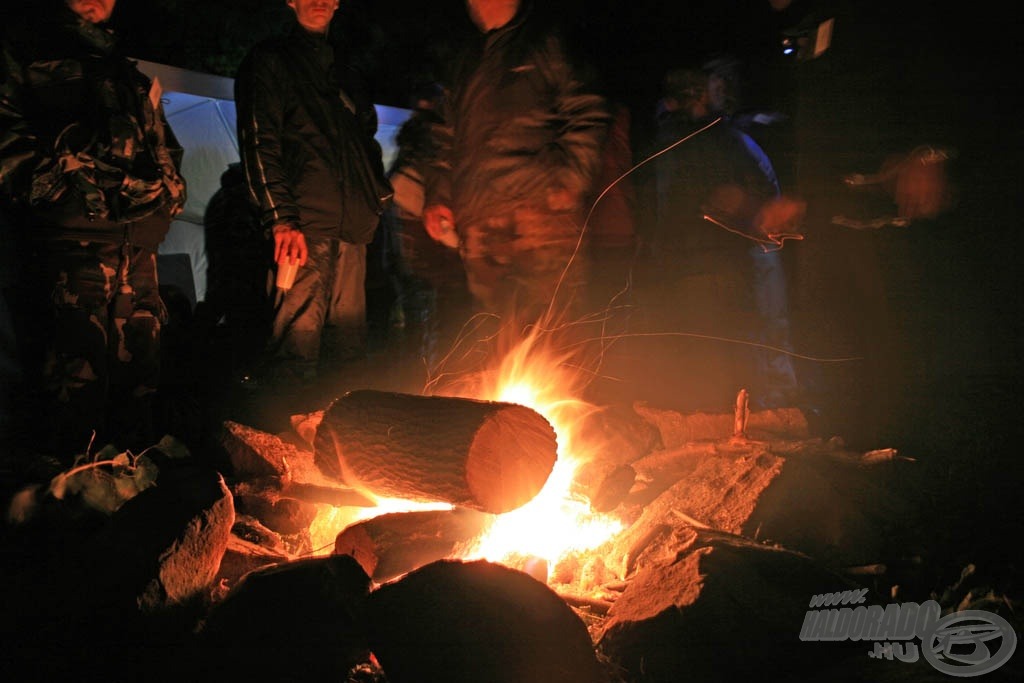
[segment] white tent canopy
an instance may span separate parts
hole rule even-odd
[[[182,172],[188,184],[188,198],[183,212],[172,223],[170,232],[160,248],[162,279],[163,283],[179,285],[189,295],[193,304],[205,299],[207,265],[203,217],[210,198],[220,188],[220,177],[229,165],[239,160],[236,132],[236,111],[233,92],[234,79],[191,71],[146,61],[138,61],[139,68],[149,77],[158,80],[163,90],[162,100],[168,121],[184,151]],[[379,122],[376,138],[382,146],[385,168],[389,168],[397,152],[395,137],[400,127],[409,117],[411,110],[375,104]],[[188,255],[191,282],[182,282],[182,274],[171,264],[182,261],[181,255]]]

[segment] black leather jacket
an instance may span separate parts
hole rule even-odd
[[[163,115],[158,93],[133,62],[117,54],[113,35],[107,29],[82,20],[61,2],[34,15],[7,30],[0,55],[0,186],[6,205],[22,214],[27,213],[39,237],[110,242],[123,241],[127,227],[132,243],[155,250],[167,232],[170,217],[180,212],[185,202],[185,182],[179,172],[182,151]]]
[[[254,46],[240,66],[235,84],[240,152],[246,176],[265,229],[284,222],[303,231],[307,237],[338,237],[352,243],[370,242],[385,200],[392,194],[384,174],[380,147],[373,136],[377,127],[376,111],[357,72],[343,61],[336,46],[326,37],[310,33],[297,24],[288,36],[270,39]]]
[[[519,14],[505,26],[482,35],[460,55],[450,95],[441,111],[446,125],[435,128],[435,139],[439,152],[428,180],[427,202],[450,205],[459,224],[473,223],[522,207],[544,208],[549,190],[568,190],[580,203],[587,199],[601,161],[602,149],[611,117],[606,99],[597,93],[577,64],[569,56],[559,31],[533,14],[529,3],[525,1]]]

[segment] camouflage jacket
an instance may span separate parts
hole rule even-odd
[[[63,6],[45,18],[27,18],[28,25],[12,26],[5,34],[0,55],[0,195],[6,204],[28,216],[43,238],[116,242],[124,238],[127,228],[134,244],[155,249],[166,233],[170,217],[180,212],[185,200],[185,183],[179,172],[182,152],[163,114],[157,88],[130,61],[116,54],[113,34],[105,28],[85,21]]]

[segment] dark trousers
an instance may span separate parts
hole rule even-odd
[[[337,239],[312,239],[307,241],[309,252],[307,266],[299,268],[293,287],[286,291],[277,290],[274,294],[274,309],[271,336],[267,351],[270,375],[285,381],[311,379],[316,376],[321,363],[341,362],[365,354],[367,330],[365,281],[367,265],[365,245],[350,244]]]
[[[34,414],[28,417],[30,445],[64,459],[85,453],[95,432],[94,451],[108,444],[138,452],[154,444],[158,437],[153,426],[152,401],[160,383],[161,329],[168,315],[159,294],[155,252],[127,245],[59,240],[37,246],[34,266],[26,267],[26,276],[32,278],[36,324],[18,339],[26,361],[25,377]]]

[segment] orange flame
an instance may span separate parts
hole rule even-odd
[[[499,352],[487,355],[497,359],[495,367],[475,372],[462,372],[449,377],[443,389],[436,387],[433,393],[520,404],[537,411],[551,423],[557,435],[558,450],[556,463],[542,491],[523,507],[498,516],[487,532],[461,553],[463,559],[486,559],[499,562],[526,555],[542,558],[551,566],[568,554],[595,548],[619,532],[624,525],[616,518],[591,512],[588,501],[571,492],[575,472],[592,454],[574,428],[595,407],[581,399],[589,375],[578,363],[578,345],[557,349],[555,340],[566,327],[547,329],[536,326]],[[338,508],[321,514],[311,528],[315,547],[330,553],[338,531],[353,523],[390,512],[452,508],[446,504],[425,504],[402,500],[383,499],[373,508]],[[487,340],[498,345],[509,340],[497,335]]]
[[[566,328],[544,329],[537,325],[502,354],[495,369],[476,374],[458,376],[445,393],[457,390],[462,396],[520,404],[536,410],[552,424],[557,435],[558,457],[552,472],[540,493],[522,508],[500,515],[485,535],[463,553],[466,559],[482,558],[499,562],[515,556],[527,555],[543,558],[551,565],[569,552],[593,549],[622,529],[622,523],[614,517],[590,512],[588,501],[572,494],[572,483],[577,469],[591,455],[574,428],[595,407],[580,399],[589,375],[577,365],[577,351],[558,350],[554,345],[555,333]]]

